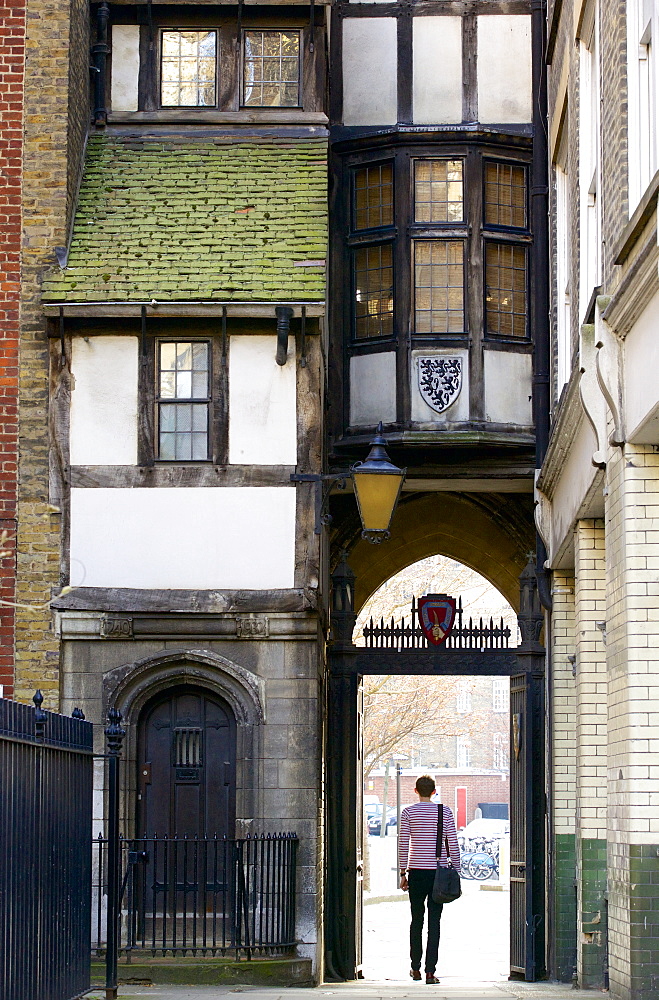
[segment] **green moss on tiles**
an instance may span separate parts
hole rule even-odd
[[[44,301],[171,300],[318,301],[324,299],[327,234],[327,143],[322,140],[275,140],[227,142],[180,138],[169,140],[123,138],[109,133],[90,137],[67,269],[51,268],[44,279]]]

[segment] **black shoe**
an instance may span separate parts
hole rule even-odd
[[[439,984],[440,980],[434,976],[434,974],[430,975],[426,974],[426,984],[428,985],[435,984]]]
[[[421,979],[421,974],[420,970],[411,969],[410,972],[410,977],[415,981],[420,981]]]

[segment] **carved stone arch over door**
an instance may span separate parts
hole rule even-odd
[[[210,650],[195,648],[169,649],[119,666],[106,674],[103,683],[103,712],[105,717],[108,707],[115,705],[122,711],[126,731],[125,760],[137,761],[139,753],[139,722],[145,709],[177,690],[194,690],[203,692],[230,711],[235,721],[235,811],[235,835],[248,834],[263,813],[261,798],[263,784],[260,778],[262,728],[265,721],[263,683],[255,674],[238,664]],[[141,819],[138,804],[141,791],[135,766],[126,769],[122,808],[125,835],[139,835],[136,823]]]

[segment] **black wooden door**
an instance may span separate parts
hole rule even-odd
[[[141,836],[226,836],[230,838],[234,836],[236,748],[235,719],[228,705],[202,689],[183,687],[171,691],[152,702],[143,713],[138,740],[139,787],[137,833]]]

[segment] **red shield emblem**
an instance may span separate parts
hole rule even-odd
[[[454,625],[456,602],[454,598],[444,594],[431,594],[419,598],[418,605],[418,618],[420,626],[429,643],[437,646],[443,643]]]

